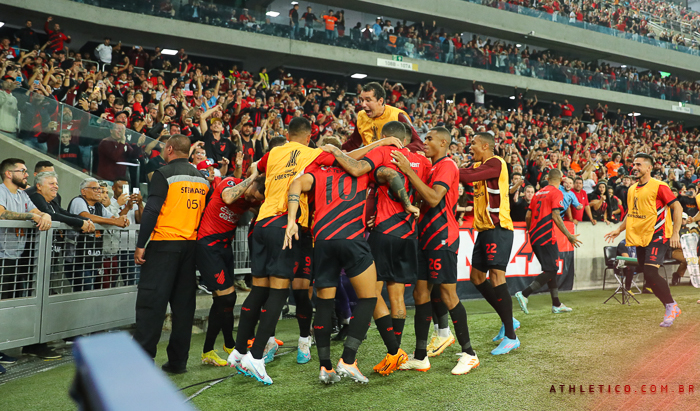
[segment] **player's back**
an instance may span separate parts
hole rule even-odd
[[[531,217],[530,230],[530,240],[532,245],[556,244],[556,238],[554,231],[554,223],[552,217],[552,210],[563,208],[563,195],[557,186],[547,185],[536,193],[530,204]]]
[[[365,208],[367,195],[368,175],[364,175],[356,178],[345,172],[341,167],[320,166],[309,173],[314,179],[314,203],[315,208],[313,230],[315,240],[354,239],[359,237],[365,232]]]
[[[381,233],[404,238],[416,238],[415,216],[406,212],[402,202],[394,196],[387,185],[379,185],[377,191],[377,213],[375,223],[375,230]],[[392,151],[399,151],[407,158],[413,170],[423,181],[427,180],[431,164],[425,157],[411,152],[405,148],[401,149],[391,146],[384,146],[373,149],[364,159],[369,161],[374,171],[371,178],[376,182],[376,170],[383,166],[396,170],[404,182],[404,187],[412,203],[414,191],[408,179],[393,162]]]

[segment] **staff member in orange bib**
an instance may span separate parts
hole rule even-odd
[[[645,282],[664,305],[666,309],[664,319],[661,323],[660,327],[670,327],[681,311],[671,294],[668,284],[658,273],[659,267],[663,260],[669,245],[673,248],[680,248],[680,231],[682,223],[682,207],[667,184],[651,177],[653,158],[647,154],[639,153],[634,157],[633,172],[639,181],[629,188],[627,199],[628,205],[628,214],[617,229],[605,235],[605,241],[612,242],[621,232],[626,230],[626,246],[636,246],[638,262],[643,268]]]
[[[180,374],[186,372],[195,304],[196,283],[195,268],[195,249],[198,226],[204,209],[209,183],[187,160],[191,141],[184,135],[174,135],[167,142],[164,151],[167,165],[155,171],[150,182],[148,200],[142,216],[141,227],[134,256],[136,264],[142,265],[136,304],[136,327],[134,338],[151,357],[155,357],[168,303],[170,303],[172,314],[172,332],[167,350],[168,360],[161,368],[166,372]]]

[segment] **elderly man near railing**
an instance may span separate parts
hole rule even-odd
[[[50,215],[53,221],[63,222],[78,230],[82,230],[83,233],[90,233],[95,231],[95,227],[92,221],[86,217],[70,213],[61,207],[57,200],[59,186],[57,173],[52,171],[45,171],[37,174],[35,183],[36,191],[29,197],[39,210]]]

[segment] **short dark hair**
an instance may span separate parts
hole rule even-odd
[[[40,172],[43,168],[53,167],[55,165],[51,162],[46,160],[42,160],[42,161],[37,162],[35,166],[34,171],[36,173]]]
[[[376,82],[369,82],[362,87],[362,91],[365,92],[373,91],[374,95],[374,96],[377,100],[382,99],[386,100],[386,93],[383,87],[380,83]]]
[[[5,172],[10,170],[17,164],[21,164],[26,165],[25,161],[21,159],[17,158],[7,158],[0,163],[0,173],[2,173],[3,180]]]
[[[191,144],[189,138],[181,134],[176,134],[171,136],[169,140],[167,141],[166,146],[172,146],[174,151],[180,154],[188,155]]]
[[[654,164],[654,160],[653,157],[645,153],[637,153],[636,155],[635,153],[634,159],[641,158],[642,158],[649,162],[649,164],[653,165]]]
[[[515,173],[514,171],[513,176],[519,175],[517,176],[522,176],[522,173],[516,172]]]
[[[574,182],[580,181],[584,182],[583,181],[582,177],[578,176],[574,179]]]
[[[301,136],[305,136],[311,132],[311,124],[309,120],[303,117],[293,117],[290,122],[288,128],[289,135],[294,137]]]
[[[479,138],[483,141],[488,144],[490,149],[493,150],[495,149],[495,140],[494,136],[487,132],[478,132],[480,133],[476,133],[475,138]]]
[[[561,180],[562,176],[562,174],[561,170],[555,168],[549,171],[547,179],[548,181]]]
[[[113,104],[114,105],[120,105],[124,106],[125,104],[124,100],[123,99],[118,97],[119,98],[116,98]]]
[[[451,141],[451,135],[449,131],[446,127],[441,126],[438,126],[431,128],[429,132],[430,132],[434,131],[444,139],[452,144],[458,144],[455,142]]]
[[[279,136],[275,137],[273,137],[268,143],[268,152],[274,148],[286,144],[287,142],[286,138]]]
[[[392,121],[385,123],[381,130],[381,135],[388,137],[395,137],[402,141],[405,141],[406,135],[406,129],[402,123],[398,121]]]

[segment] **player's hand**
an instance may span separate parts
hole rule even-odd
[[[136,248],[134,254],[134,260],[137,265],[141,265],[145,263],[146,262],[145,257],[145,249],[143,248]]]
[[[405,211],[409,213],[413,214],[416,219],[419,218],[420,214],[420,209],[417,207],[413,205],[408,206],[410,207],[405,208]]]
[[[398,148],[403,148],[403,144],[398,138],[394,137],[387,137],[380,140],[381,144],[379,145],[384,146],[392,145],[397,147]]]
[[[338,150],[337,147],[336,147],[332,145],[328,144],[320,147],[324,152],[330,153],[335,155]]]
[[[677,233],[675,233],[671,236],[670,243],[671,248],[675,249],[679,249],[681,248],[680,239],[680,235]]]
[[[292,249],[292,244],[293,238],[299,241],[298,227],[299,226],[295,223],[291,224],[288,224],[287,228],[285,232],[285,238],[283,246],[283,250],[287,248]]]
[[[402,172],[406,174],[410,169],[411,171],[410,163],[406,157],[401,153],[397,151],[394,151],[390,153],[393,158],[392,162],[397,165],[397,166]]]
[[[370,227],[370,229],[374,227],[375,219],[376,221],[376,216],[374,215],[368,219],[366,224],[369,229]]]
[[[604,235],[604,238],[606,242],[611,243],[620,235],[620,233],[619,229],[617,229]]]
[[[581,235],[579,234],[570,234],[567,238],[571,245],[576,248],[582,245],[582,243],[577,237]]]

